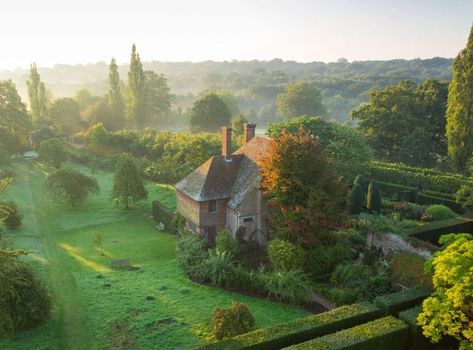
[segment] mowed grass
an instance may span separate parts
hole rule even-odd
[[[44,196],[41,190],[45,177],[51,169],[38,162],[18,162],[15,167],[18,175],[5,197],[15,199],[25,215],[24,224],[21,229],[7,235],[17,246],[35,251],[28,258],[43,277],[48,281],[55,307],[51,320],[37,329],[20,334],[13,338],[0,343],[0,349],[113,349],[119,342],[113,340],[120,334],[110,332],[110,325],[113,320],[124,320],[129,326],[129,330],[124,332],[133,349],[191,349],[206,341],[208,320],[214,307],[229,305],[233,299],[246,303],[254,313],[259,327],[267,326],[307,315],[305,310],[225,291],[191,282],[180,269],[175,258],[175,239],[173,235],[156,231],[150,217],[150,201],[158,200],[171,209],[175,208],[174,189],[162,185],[148,184],[149,199],[137,205],[136,209],[129,211],[116,208],[108,196],[111,190],[112,174],[103,172],[94,173],[101,187],[101,195],[92,199],[84,208],[74,209],[51,204]],[[130,259],[134,266],[139,267],[137,271],[111,271],[109,259]],[[105,257],[94,242],[97,233],[102,239]],[[90,174],[88,169],[80,167],[81,171]]]

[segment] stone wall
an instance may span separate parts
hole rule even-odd
[[[376,248],[381,249],[384,255],[388,254],[390,252],[407,252],[415,254],[427,259],[431,257],[431,252],[427,250],[413,247],[410,243],[406,241],[398,235],[391,233],[386,233],[382,234],[376,233],[367,233],[367,246]]]

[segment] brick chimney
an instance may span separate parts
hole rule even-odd
[[[230,154],[231,156],[231,148],[232,132],[232,128],[228,127],[222,127],[222,155],[227,159],[231,159]]]
[[[245,144],[251,140],[255,135],[255,132],[256,124],[252,123],[245,123],[244,126],[244,134],[243,138],[244,144]]]

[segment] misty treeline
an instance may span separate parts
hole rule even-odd
[[[241,113],[248,119],[263,127],[268,123],[285,119],[278,113],[277,96],[283,92],[288,83],[302,81],[313,83],[320,92],[326,110],[325,117],[345,122],[350,112],[362,102],[367,101],[369,91],[381,89],[407,79],[420,83],[429,77],[443,81],[451,80],[453,59],[441,58],[428,59],[349,62],[343,59],[330,63],[317,62],[301,63],[276,59],[269,61],[238,61],[193,63],[189,62],[142,62],[142,69],[150,75],[155,72],[156,77],[147,77],[169,87],[174,98],[168,111],[166,103],[161,111],[161,121],[156,127],[164,128],[175,127],[180,129],[188,127],[193,104],[205,91],[213,90],[223,96],[233,115]],[[39,72],[49,94],[56,97],[73,97],[80,90],[82,94],[89,93],[93,96],[104,96],[109,90],[109,63],[100,62],[95,64],[77,65],[66,65],[58,64],[51,68],[40,68]],[[0,71],[0,80],[11,79],[17,86],[20,94],[24,99],[28,96],[26,82],[29,72],[21,68],[14,71]],[[123,93],[124,93],[130,67],[130,63],[116,66],[116,71],[120,78]]]

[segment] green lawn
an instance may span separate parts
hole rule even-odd
[[[25,215],[24,223],[21,229],[7,234],[16,246],[34,250],[29,257],[38,271],[48,282],[55,305],[52,319],[41,327],[0,343],[0,349],[103,349],[118,348],[122,337],[133,344],[133,349],[191,349],[206,340],[206,323],[214,307],[229,305],[233,299],[247,303],[255,315],[258,326],[267,326],[307,315],[306,311],[284,305],[204,286],[191,282],[178,267],[175,258],[175,236],[155,231],[150,216],[150,202],[157,199],[171,209],[175,208],[174,189],[154,184],[148,184],[149,200],[139,204],[137,210],[127,211],[116,208],[108,197],[111,187],[111,174],[102,172],[95,174],[101,188],[101,195],[95,198],[84,208],[74,210],[53,205],[44,198],[41,188],[49,168],[34,162],[18,162],[15,166],[17,174],[14,182],[4,197],[15,199]],[[128,258],[141,269],[135,272],[127,271],[110,271],[109,258]],[[110,334],[110,323],[114,320],[123,320],[130,328]],[[94,244],[94,236],[98,233],[102,238],[106,256],[101,256],[98,248]],[[111,338],[116,346],[112,347]]]

